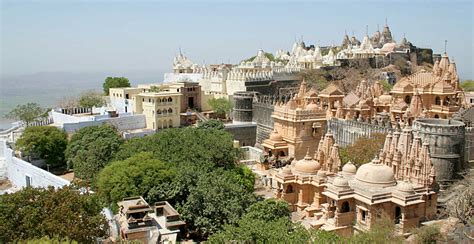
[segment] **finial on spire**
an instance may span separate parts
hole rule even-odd
[[[387,16],[385,19],[385,26],[388,27],[388,25]]]
[[[368,25],[366,25],[366,36],[368,36]]]
[[[403,36],[403,38],[406,38],[406,33],[404,31]]]
[[[444,54],[445,53],[447,52],[447,42],[449,41],[445,40]]]
[[[377,24],[377,31],[379,31],[379,24]]]
[[[345,35],[347,35],[347,29],[345,29]]]

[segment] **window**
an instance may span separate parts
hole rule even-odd
[[[168,113],[172,114],[170,113],[172,113],[172,109],[170,107],[168,110]]]
[[[172,102],[172,98],[170,96],[168,99],[168,102]]]
[[[26,187],[31,187],[32,185],[32,180],[31,176],[27,175],[25,175],[26,185]]]
[[[157,114],[161,114],[161,110],[159,108],[157,111]]]
[[[126,94],[125,97],[127,99],[129,99],[129,94]]]
[[[360,221],[363,223],[367,222],[366,221],[367,215],[367,211],[365,210],[360,209]]]
[[[286,188],[286,193],[293,193],[293,189],[292,185],[288,185],[287,190]]]
[[[436,96],[435,100],[435,104],[437,105],[441,105],[441,100],[439,96]]]

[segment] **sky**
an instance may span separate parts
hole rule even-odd
[[[1,76],[34,74],[40,72],[107,72],[112,75],[127,72],[155,72],[160,73],[171,70],[172,59],[180,50],[193,61],[200,64],[207,64],[227,62],[235,63],[252,56],[261,48],[272,53],[279,49],[289,50],[296,39],[303,38],[306,44],[317,44],[323,45],[340,44],[345,31],[362,39],[367,25],[371,36],[379,24],[382,29],[386,19],[396,40],[400,40],[405,35],[415,46],[432,48],[436,54],[444,51],[444,40],[448,40],[447,54],[455,59],[461,79],[473,79],[473,25],[473,1],[280,1],[90,1],[12,1],[2,0],[1,11]]]

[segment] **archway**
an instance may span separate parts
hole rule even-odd
[[[341,213],[345,213],[350,211],[350,207],[348,201],[344,201],[341,206]]]

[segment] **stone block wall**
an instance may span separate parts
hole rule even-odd
[[[378,125],[374,125],[369,123],[342,119],[333,118],[327,121],[327,130],[331,130],[334,136],[336,143],[341,147],[345,147],[354,143],[361,137],[370,137],[373,133],[379,133],[386,134],[394,130],[390,127],[386,127]]]
[[[225,130],[233,135],[234,140],[238,140],[241,147],[242,146],[251,146],[255,145],[256,137],[256,131],[257,125],[254,123],[243,123],[241,124],[226,124],[225,126]]]

